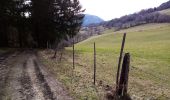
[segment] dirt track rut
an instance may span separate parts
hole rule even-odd
[[[73,100],[64,89],[62,86],[63,85],[51,76],[45,68],[40,62],[37,57],[33,51],[26,51],[22,52],[17,52],[11,55],[4,57],[2,57],[3,59],[0,64],[0,88],[0,100]]]

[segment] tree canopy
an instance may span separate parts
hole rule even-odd
[[[83,19],[84,16],[82,8],[79,2],[79,0],[1,0],[0,3],[0,46],[13,47],[38,47],[42,48],[46,47],[47,42],[51,44],[58,42],[62,41],[60,40],[71,38],[77,34],[81,26]]]

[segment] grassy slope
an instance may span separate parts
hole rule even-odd
[[[125,48],[125,52],[130,52],[132,56],[132,60],[131,65],[132,66],[136,69],[131,71],[132,76],[131,77],[132,79],[136,79],[141,78],[141,82],[145,80],[147,81],[151,81],[151,83],[157,83],[160,85],[167,84],[165,85],[170,86],[170,76],[169,72],[170,68],[170,38],[170,24],[147,24],[149,25],[144,25],[117,32],[113,33],[115,32],[110,33],[100,36],[94,37],[90,39],[76,45],[76,49],[80,51],[85,55],[87,56],[88,53],[92,53],[93,48],[93,42],[96,42],[97,47],[98,61],[100,67],[106,67],[98,70],[101,75],[101,78],[103,75],[103,80],[108,78],[108,80],[106,81],[112,80],[112,77],[108,75],[111,74],[116,71],[112,69],[117,66],[117,61],[119,54],[122,36],[123,35],[119,33],[128,32],[127,37]],[[88,58],[91,59],[92,61],[92,58]],[[135,80],[134,83],[136,83]]]
[[[164,9],[166,10],[158,11],[163,14],[170,15],[170,9]]]
[[[64,51],[64,56],[63,60],[59,63],[55,63],[49,60],[47,56],[46,58],[48,65],[51,64],[50,70],[55,73],[60,80],[64,83],[75,98],[84,100],[82,99],[88,98],[89,100],[102,99],[104,94],[103,88],[107,85],[115,86],[115,79],[116,75],[117,65],[122,37],[122,33],[127,32],[127,37],[125,47],[125,52],[131,52],[130,80],[129,78],[129,92],[132,97],[138,97],[146,99],[148,98],[167,99],[166,97],[170,97],[170,48],[170,24],[148,24],[139,26],[124,30],[116,32],[112,32],[111,30],[105,31],[107,33],[102,35],[93,37],[80,43],[76,44],[75,48],[76,50],[76,60],[74,74],[71,73],[72,61],[71,48],[67,48],[65,52]],[[93,82],[92,78],[93,74],[93,42],[96,42],[97,52],[97,85],[95,88],[92,83]],[[102,81],[102,86],[99,86],[99,81]]]

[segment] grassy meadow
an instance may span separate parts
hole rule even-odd
[[[104,100],[105,90],[107,85],[114,87],[115,86],[117,66],[123,33],[126,32],[127,34],[125,46],[124,53],[129,52],[131,55],[131,59],[128,92],[132,98],[136,100],[143,99],[154,99],[163,100],[170,99],[170,38],[170,24],[148,24],[130,28],[115,32],[111,30],[107,30],[104,35],[95,36],[88,39],[75,45],[75,70],[72,69],[72,48],[66,48],[63,52],[63,56],[60,62],[60,51],[56,59],[51,59],[53,52],[49,50],[47,51],[41,51],[40,53],[43,59],[44,64],[48,65],[47,67],[56,77],[58,79],[64,84],[72,96],[77,100]],[[93,84],[93,45],[94,41],[96,43],[97,59],[97,68],[96,79],[97,83],[95,87]]]
[[[170,15],[170,9],[166,9],[158,12],[162,13],[160,14],[163,14]]]

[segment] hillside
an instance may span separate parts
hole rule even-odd
[[[96,24],[91,24],[81,28],[81,29],[77,36],[75,36],[75,37],[77,41],[75,42],[79,42],[84,40],[92,36],[99,35],[103,34],[104,32],[103,31],[110,29],[114,29],[111,31],[116,31],[133,27],[138,26],[143,24],[156,23],[170,23],[170,1],[166,2],[157,7],[153,8],[145,9],[135,13],[123,16],[119,18],[113,19],[109,21],[104,21],[100,23]]]
[[[167,15],[170,15],[170,9],[164,9],[166,10],[159,11],[159,13]]]
[[[117,67],[122,37],[124,32],[127,32],[127,36],[125,46],[125,52],[129,52],[131,55],[131,60],[129,82],[129,86],[128,92],[133,99],[137,100],[140,98],[145,100],[149,99],[164,100],[170,100],[170,72],[169,74],[170,66],[170,34],[170,24],[166,24],[147,24],[135,27],[114,32],[110,30],[105,31],[105,34],[97,36],[92,37],[86,40],[75,45],[75,65],[74,74],[72,74],[72,70],[70,69],[72,66],[72,48],[68,48],[64,51],[62,61],[58,62],[51,61],[50,57],[53,55],[53,52],[49,53],[50,52],[43,52],[46,65],[50,65],[49,68],[56,76],[58,78],[68,87],[73,96],[77,98],[77,100],[82,100],[86,98],[90,100],[103,100],[106,86],[115,86],[115,82]],[[96,42],[97,58],[97,71],[96,73],[97,85],[94,87],[92,83],[93,71],[93,43]],[[60,53],[57,54],[60,56]]]
[[[86,26],[92,24],[97,24],[102,22],[105,21],[97,16],[93,15],[85,14],[85,16],[83,20],[85,20],[83,22],[83,26]]]
[[[76,51],[80,51],[81,57],[81,61],[85,61],[90,62],[90,58],[92,60],[94,59],[89,55],[92,55],[93,51],[93,43],[96,42],[97,52],[97,56],[98,80],[104,80],[111,83],[112,85],[112,81],[116,81],[112,79],[113,74],[115,79],[115,77],[116,69],[118,56],[119,56],[120,47],[121,45],[122,35],[121,33],[127,32],[127,39],[125,45],[125,52],[127,52],[131,53],[131,65],[129,85],[130,93],[144,99],[149,98],[149,96],[155,96],[155,98],[158,98],[162,96],[161,91],[162,89],[166,89],[166,93],[164,91],[165,97],[169,97],[170,88],[170,75],[168,71],[169,70],[170,70],[169,64],[170,64],[170,30],[170,24],[147,24],[145,25],[139,26],[115,32],[106,32],[106,34],[94,37],[91,38],[76,45]],[[90,65],[86,64],[88,67],[90,67]],[[136,91],[140,91],[139,93]],[[87,59],[89,60],[84,60]]]
[[[124,29],[132,27],[143,24],[154,23],[168,23],[166,22],[170,23],[170,17],[168,13],[170,8],[170,1],[168,1],[166,2],[161,4],[160,6],[152,8],[145,9],[141,10],[141,11],[126,15],[122,16],[123,17],[113,19],[109,21],[106,21],[102,22],[99,24],[90,25],[89,27],[93,27],[104,26],[106,28],[110,28],[115,27],[117,30]]]

